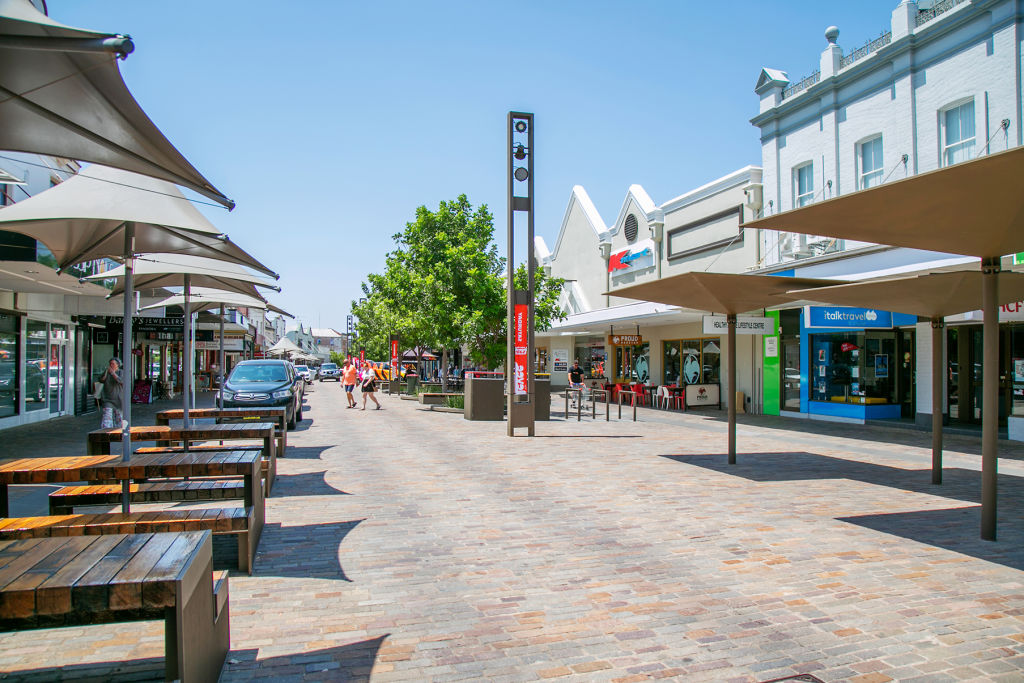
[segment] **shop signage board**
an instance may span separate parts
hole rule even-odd
[[[804,306],[804,326],[809,329],[832,329],[839,328],[862,329],[891,329],[893,325],[892,314],[888,311],[866,308]]]
[[[553,372],[568,372],[569,349],[565,348],[554,348],[552,352]]]
[[[239,352],[244,350],[243,338],[228,338],[226,337],[224,341],[224,350],[231,352]],[[195,350],[220,350],[220,344],[218,340],[196,340],[193,342]]]
[[[765,317],[737,316],[736,327],[736,333],[746,335],[775,335],[775,318]],[[705,315],[703,319],[703,334],[728,334],[727,316],[715,315]]]
[[[687,407],[716,406],[720,406],[720,386],[717,384],[688,384],[685,391],[686,403]]]
[[[652,240],[641,240],[627,249],[611,254],[608,261],[608,272],[614,274],[621,274],[633,272],[640,269],[654,266],[654,244]]]
[[[644,343],[642,335],[637,334],[619,334],[610,336],[610,341],[612,345],[621,346],[638,346]]]
[[[778,337],[774,336],[769,336],[764,338],[764,353],[766,358],[778,358]]]
[[[514,395],[528,395],[528,305],[516,304],[514,308],[514,321],[515,325],[514,334]]]
[[[399,366],[399,340],[397,336],[392,336],[390,340],[390,354],[391,358],[390,363],[392,369],[397,369]]]

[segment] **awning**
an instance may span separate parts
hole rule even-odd
[[[108,292],[104,287],[88,282],[80,282],[78,278],[64,273],[57,273],[51,268],[35,262],[25,261],[0,261],[0,290],[30,293],[69,295],[81,295],[97,297],[105,297]]]
[[[193,190],[230,208],[235,204],[205,179],[161,133],[133,98],[122,78],[116,61],[133,50],[132,42],[127,37],[64,26],[41,13],[27,0],[0,0],[0,149],[70,158],[124,169],[170,182]]]
[[[245,265],[276,278],[275,273],[233,243],[185,198],[178,187],[168,182],[102,166],[92,166],[56,186],[0,210],[0,229],[27,235],[41,242],[53,252],[61,269],[86,261],[101,258],[122,258],[125,248],[123,227],[128,223],[135,223],[135,253],[175,253],[211,258]]]
[[[193,311],[216,311],[222,304],[226,307],[234,307],[251,308],[272,311],[294,319],[293,315],[274,305],[261,299],[234,292],[201,287],[192,287],[190,297],[190,306]],[[184,293],[179,293],[143,307],[139,310],[146,310],[155,308],[184,305]]]
[[[176,254],[140,254],[135,259],[133,288],[137,290],[183,286],[183,276],[189,273],[193,294],[203,288],[211,291],[229,291],[253,297],[262,298],[257,286],[277,291],[281,290],[273,282],[243,266],[207,258]],[[122,265],[105,272],[84,279],[95,281],[117,278],[117,283],[111,292],[111,296],[122,294],[125,269]]]

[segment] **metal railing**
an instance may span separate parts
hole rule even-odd
[[[815,72],[793,85],[783,90],[783,100],[805,90],[820,81],[820,71],[815,71]]]
[[[892,35],[891,31],[883,31],[878,38],[870,40],[862,46],[843,56],[840,61],[840,68],[843,68],[891,43],[892,39]]]
[[[938,0],[931,9],[921,10],[917,13],[915,24],[915,28],[920,26],[951,9],[957,5],[967,1],[968,0]]]

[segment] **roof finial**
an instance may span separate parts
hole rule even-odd
[[[840,32],[838,27],[833,25],[828,27],[825,32],[825,37],[830,45],[835,45],[838,38]]]

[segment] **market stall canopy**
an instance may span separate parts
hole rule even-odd
[[[1024,176],[1024,146],[846,195],[746,223],[744,229],[769,229],[973,256],[981,258],[1002,256],[1024,251],[1024,195],[1021,191],[1021,180]]]
[[[198,172],[157,128],[134,99],[122,79],[117,62],[135,49],[129,37],[65,26],[49,18],[27,0],[0,0],[0,149],[69,158],[111,166],[157,178],[191,189],[231,209],[235,204]]]
[[[282,337],[281,339],[269,348],[267,349],[266,354],[269,355],[282,355],[292,353],[302,353],[302,349],[290,339],[286,337]]]
[[[205,257],[244,265],[277,278],[275,273],[229,240],[171,183],[117,169],[94,165],[51,188],[0,210],[0,229],[27,235],[41,242],[54,254],[60,269],[85,261],[102,258],[122,258],[124,251],[124,229],[126,222],[135,224],[134,253],[174,253]]]
[[[137,290],[182,286],[184,274],[190,275],[192,291],[197,293],[202,287],[214,291],[221,290],[235,292],[251,297],[262,298],[257,286],[277,291],[281,290],[273,282],[243,266],[213,259],[177,254],[140,254],[135,259],[133,288]],[[84,279],[94,281],[102,281],[108,279],[118,279],[109,296],[120,295],[123,291],[125,267],[121,266]]]
[[[888,311],[903,313],[934,319],[958,314],[979,309],[982,295],[982,274],[979,270],[936,273],[871,281],[841,284],[811,289],[794,289],[789,293],[799,298],[835,305],[862,307],[884,302],[881,307]],[[1001,305],[1024,300],[1024,273],[1005,271],[998,274],[999,281],[997,303]]]
[[[661,303],[692,309],[725,314],[738,314],[788,303],[801,298],[788,294],[788,290],[812,288],[837,284],[835,280],[702,272],[689,272],[612,290],[604,293],[613,296]]]
[[[272,311],[294,319],[293,315],[274,305],[261,299],[229,291],[200,287],[192,287],[190,295],[190,305],[193,311],[211,311],[221,306],[251,308]],[[144,307],[139,310],[146,310],[155,308],[184,305],[184,294],[180,293],[166,298]]]

